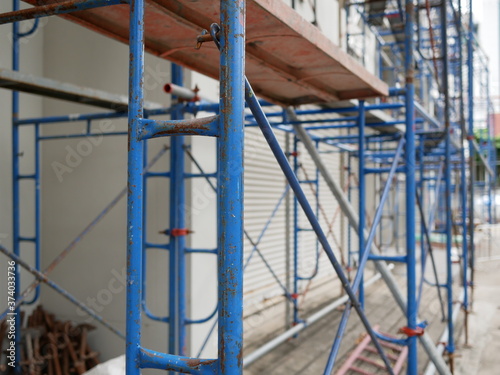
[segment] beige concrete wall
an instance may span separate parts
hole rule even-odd
[[[127,136],[95,137],[47,141],[43,148],[43,199],[43,263],[47,264],[126,186]],[[77,297],[119,329],[125,332],[125,312],[126,296],[124,284],[126,259],[126,198],[122,200],[61,264],[52,275],[53,280],[62,284]],[[125,95],[128,91],[128,47],[64,20],[53,18],[44,30],[46,45],[43,56],[45,77]],[[148,306],[153,313],[162,316],[168,315],[167,305],[168,289],[168,257],[166,251],[150,251],[148,258]],[[168,238],[157,233],[168,226],[168,182],[156,178],[148,187],[148,238],[150,242],[166,243]],[[145,79],[146,99],[168,105],[169,99],[162,91],[163,84],[170,81],[170,63],[148,56],[146,60]],[[101,327],[90,337],[91,345],[101,352],[102,359],[107,359],[124,353],[124,341]],[[46,287],[43,291],[42,303],[65,319],[78,320],[86,319],[85,314]],[[167,325],[144,319],[143,344],[153,350],[167,351]],[[44,99],[44,112],[45,116],[102,111],[76,104]],[[126,119],[95,121],[92,129],[97,132],[126,130]],[[84,130],[85,123],[69,124],[44,127],[44,135],[66,132],[79,133]],[[149,142],[149,156],[155,155],[164,144],[169,144],[168,138]],[[155,167],[156,171],[169,169],[169,155],[162,157]],[[69,168],[62,172],[59,163]]]
[[[0,243],[8,249],[12,251],[12,181],[11,177],[12,169],[12,141],[11,102],[12,94],[10,90],[0,89],[0,221]],[[43,61],[40,57],[44,48],[43,31],[44,22],[41,22],[40,31],[21,41],[21,70],[29,71],[35,74],[41,74],[43,70]],[[21,233],[26,236],[32,236],[34,232],[33,210],[34,194],[34,184],[30,181],[26,180],[21,182],[20,186],[22,199],[20,210],[21,220]],[[20,159],[20,173],[33,173],[34,164],[33,129],[27,128],[21,131],[22,136],[20,144],[20,151],[23,155]],[[1,25],[0,30],[0,67],[10,69],[12,65],[12,25]],[[20,99],[23,117],[33,117],[42,115],[42,98],[33,95],[21,94]],[[2,286],[7,285],[7,258],[0,254],[0,310],[3,312],[7,306],[7,290]],[[32,244],[23,244],[21,251],[22,257],[32,260],[33,248]],[[11,2],[3,0],[0,4],[0,12],[6,12],[11,10]],[[22,285],[29,283],[32,279],[30,275],[22,272]],[[25,22],[20,27],[20,31],[27,31],[31,26],[32,22]]]
[[[46,141],[42,149],[42,216],[43,266],[48,265],[89,222],[126,186],[126,136],[97,137]],[[42,20],[43,28],[22,47],[26,52],[22,57],[24,71],[71,83],[126,95],[128,82],[128,47],[58,18]],[[126,258],[126,203],[123,199],[61,264],[50,277],[98,312],[120,330],[125,331],[125,302],[124,273]],[[188,184],[189,226],[196,231],[189,239],[190,247],[207,248],[216,247],[216,199],[202,179],[196,179]],[[193,255],[188,257],[189,271],[189,317],[200,318],[210,313],[216,302],[216,263],[214,255]],[[161,251],[150,251],[147,264],[148,274],[148,306],[153,313],[164,316],[168,314],[168,254]],[[169,239],[157,233],[168,226],[168,201],[169,187],[167,181],[154,181],[148,190],[148,239],[152,242],[165,242]],[[87,106],[23,95],[22,117],[61,115],[101,111]],[[169,105],[169,98],[161,92],[162,85],[170,80],[170,63],[148,56],[146,60],[145,86],[147,99]],[[4,136],[0,138],[1,177],[10,174],[10,147],[9,91],[0,90],[0,112]],[[46,309],[56,312],[60,318],[78,321],[87,320],[86,315],[48,288],[43,288],[41,300]],[[124,342],[102,327],[90,336],[91,345],[101,353],[101,359],[107,359],[124,353]],[[337,43],[339,36],[337,2],[319,2],[319,27]],[[154,350],[167,351],[167,325],[144,319],[144,345]],[[192,151],[207,171],[215,171],[215,140],[201,137],[192,137]],[[10,181],[0,178],[0,209],[0,233],[10,236],[11,228],[10,207]],[[218,86],[213,80],[194,74],[186,77],[192,87],[197,83],[202,93],[217,102]],[[85,123],[49,125],[43,128],[43,135],[60,134],[63,130],[76,134],[84,131]],[[212,322],[191,328],[191,347],[195,356]],[[93,129],[97,131],[126,130],[126,120],[94,121]],[[170,141],[162,139],[151,142],[149,157]],[[164,171],[169,170],[169,159],[167,153],[153,170]],[[28,201],[29,191],[22,191],[26,200],[25,217],[30,218],[32,202]],[[8,40],[0,29],[0,47],[9,52]],[[216,356],[216,346],[213,340],[205,352],[204,356]],[[8,53],[1,53],[0,66],[10,66]],[[33,149],[29,144],[23,148],[27,157]],[[7,11],[11,7],[0,3],[0,11]],[[4,302],[4,290],[0,290],[0,307]],[[10,244],[9,238],[0,238],[3,243]],[[187,169],[196,170],[188,164]]]

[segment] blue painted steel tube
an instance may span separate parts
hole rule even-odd
[[[407,256],[396,256],[374,255],[370,255],[368,260],[379,261],[391,262],[406,263],[407,261]]]
[[[114,118],[122,118],[127,117],[127,113],[119,112],[107,112],[105,113],[81,114],[74,115],[54,116],[43,117],[37,118],[29,118],[19,119],[15,121],[16,124],[22,126],[27,125],[40,124],[40,125],[57,123],[66,122],[73,122],[94,120]]]
[[[469,191],[469,229],[470,257],[469,261],[470,269],[470,278],[471,288],[470,301],[464,298],[464,307],[472,306],[473,300],[473,291],[475,279],[475,246],[474,219],[475,213],[474,208],[475,204],[474,200],[475,180],[475,160],[474,137],[474,52],[473,41],[474,37],[473,8],[473,0],[469,0],[469,18],[468,23],[469,29],[467,41],[467,61],[468,91],[467,95],[468,105],[468,129],[469,151],[469,168],[470,178],[468,187]]]
[[[365,112],[364,108],[365,104],[364,100],[359,100],[358,137],[358,190],[359,218],[358,244],[359,248],[359,260],[363,258],[363,254],[365,250],[365,239],[364,235],[366,219],[365,211],[366,209],[366,195],[365,172]],[[359,292],[358,297],[362,308],[364,309],[364,295],[363,276],[361,276],[361,283],[359,286]],[[358,268],[363,273],[364,269]]]
[[[371,134],[373,135],[366,136],[365,143],[366,141],[375,142],[394,141],[399,139],[399,135],[397,134],[386,134],[388,135],[380,134]],[[354,143],[358,143],[358,135],[357,135],[351,134],[353,135],[342,135],[327,137],[322,137],[321,139],[335,140],[339,140],[343,142],[346,142],[350,140]]]
[[[19,33],[19,37],[26,37],[32,35],[37,31],[39,24],[39,20],[37,17],[34,22],[31,28],[25,32],[21,32]]]
[[[442,85],[444,97],[444,115],[445,141],[445,172],[444,176],[445,184],[445,196],[446,218],[445,226],[446,230],[446,245],[447,295],[447,308],[448,340],[446,349],[450,357],[450,368],[453,373],[453,354],[455,350],[455,342],[453,315],[453,289],[452,258],[452,241],[453,237],[452,224],[452,201],[451,197],[452,193],[451,148],[450,104],[448,74],[448,50],[447,15],[447,2],[443,1],[440,8],[441,24],[441,41],[442,59]]]
[[[199,375],[204,375],[213,374],[217,372],[216,366],[218,362],[216,359],[201,359],[179,356],[157,352],[147,349],[141,348],[139,354],[141,362],[144,368],[153,368],[170,371]],[[229,372],[229,371],[222,374],[231,374],[235,372]]]
[[[420,305],[422,288],[423,283],[422,282],[425,276],[426,249],[424,239],[424,233],[425,221],[424,216],[423,207],[420,207],[422,211],[421,210],[420,225],[420,261],[421,265],[420,270],[420,281],[419,288],[417,296],[417,305]],[[424,197],[424,192],[426,185],[424,164],[425,140],[425,135],[419,135],[419,146],[418,150],[419,154],[419,178],[418,187],[420,191],[420,200],[423,205],[425,195]],[[420,26],[419,28],[419,34],[420,32]],[[417,203],[418,205],[418,198]]]
[[[314,184],[315,188],[315,197],[316,213],[316,217],[319,217],[320,213],[320,182],[319,177],[320,179],[320,173],[318,168],[316,166],[315,173],[315,180]],[[316,255],[314,271],[307,279],[310,280],[316,277],[319,271],[319,267],[320,247],[319,241],[316,239],[315,243],[315,247]],[[319,141],[316,140],[315,145],[319,151]]]
[[[218,201],[218,268],[219,288],[218,292],[219,314],[218,336],[219,346],[219,360],[217,365],[219,374],[242,374],[243,326],[243,158],[244,136],[244,82],[245,30],[245,0],[221,0],[221,17],[220,94],[221,98],[220,103],[221,128],[218,149],[219,192]]]
[[[100,133],[94,134],[90,133],[82,134],[67,134],[63,135],[45,136],[40,136],[39,139],[41,141],[54,140],[63,139],[67,139],[84,138],[96,136],[97,137],[121,136],[128,135],[128,133],[126,132],[114,132],[112,133]]]
[[[129,47],[130,51],[129,74],[129,110],[128,119],[129,123],[128,170],[127,223],[127,295],[126,330],[126,375],[140,375],[141,315],[141,308],[143,245],[143,230],[142,226],[143,204],[143,154],[144,144],[139,139],[141,129],[140,122],[143,117],[143,89],[142,85],[144,66],[144,0],[131,0],[130,9],[130,30]]]
[[[307,115],[322,114],[322,115],[330,113],[352,113],[358,111],[358,106],[351,106],[353,107],[329,108],[317,109],[297,110],[296,113],[297,116]],[[365,110],[367,111],[381,109],[379,110],[392,109],[399,109],[404,108],[404,103],[379,103],[377,104],[373,104],[365,105]],[[266,113],[266,117],[281,117],[283,112],[276,112],[274,113]]]
[[[496,160],[492,159],[493,153],[493,147],[492,142],[493,134],[490,117],[491,116],[489,99],[490,95],[489,84],[489,69],[487,63],[485,68],[486,79],[486,95],[487,99],[486,110],[486,118],[487,140],[487,165],[492,165],[495,170],[495,161]],[[488,208],[488,220],[489,224],[493,224],[493,209],[494,203],[493,196],[494,172],[493,172],[488,175],[488,199],[489,203]]]
[[[367,332],[370,336],[389,373],[393,374],[391,366],[382,348],[377,340],[374,332],[362,309],[356,296],[351,287],[347,278],[330,245],[329,244],[325,234],[320,225],[291,167],[288,162],[286,155],[284,154],[278,141],[260,105],[256,99],[255,94],[247,80],[245,80],[245,95],[248,106],[252,112],[263,134],[275,157],[297,198],[307,218],[314,230],[318,239],[322,246],[341,282],[341,283]]]
[[[294,228],[293,237],[293,294],[298,296],[299,290],[299,278],[298,274],[299,258],[299,213],[299,205],[296,197],[294,194],[293,199],[293,224]],[[293,163],[294,173],[298,175],[299,168],[298,157],[298,147],[299,141],[294,134],[294,144],[293,151],[297,154],[293,159]],[[300,316],[298,306],[297,299],[293,299],[293,323],[296,324],[300,323]]]
[[[380,339],[384,341],[396,344],[396,345],[405,346],[408,344],[407,339],[399,339],[391,337],[389,337],[378,332],[376,332],[376,336]]]
[[[353,264],[352,255],[353,254],[352,247],[352,230],[351,225],[349,220],[347,220],[347,251],[348,259],[347,258],[348,275],[350,280],[350,272],[352,268]],[[347,198],[350,204],[352,199],[352,195],[351,176],[352,171],[351,168],[351,153],[347,153],[347,179],[348,183],[347,192]]]
[[[405,45],[405,57],[406,91],[405,103],[406,105],[406,130],[405,134],[406,142],[405,156],[406,168],[406,227],[407,273],[407,325],[409,329],[413,330],[417,329],[417,321],[418,309],[416,295],[416,290],[417,286],[416,279],[415,209],[416,204],[415,191],[415,174],[416,170],[414,117],[415,117],[413,52],[414,50],[414,4],[413,0],[406,0]],[[418,344],[416,335],[408,338],[408,362],[407,371],[408,375],[417,375],[418,371],[417,346]]]
[[[127,117],[128,113],[126,112],[106,112],[104,113],[76,114],[60,116],[52,116],[36,118],[29,118],[14,120],[17,125],[48,124],[52,123],[84,121],[101,119],[122,118]],[[145,117],[164,115],[170,114],[174,111],[180,110],[185,113],[196,113],[201,111],[206,112],[217,112],[219,108],[219,104],[212,104],[208,105],[188,103],[183,103],[164,108],[144,110]]]
[[[146,119],[141,120],[142,129],[140,135],[140,139],[147,139],[166,136],[169,135],[190,135],[211,136],[215,137],[219,135],[219,116],[211,116],[203,118],[186,120],[180,119],[174,119],[167,121],[152,120]]]
[[[35,156],[34,154],[35,162],[35,172],[33,176],[35,193],[35,206],[34,223],[35,227],[34,246],[35,269],[39,271],[41,268],[41,207],[40,184],[40,161],[41,157],[40,150],[40,129],[38,124],[35,124],[34,129],[34,143]],[[33,304],[37,302],[40,294],[40,285],[37,285],[32,300],[22,302],[25,304]]]
[[[390,170],[390,168],[365,168],[365,174],[377,174],[388,173]],[[400,167],[398,167],[396,171],[397,172],[404,172],[405,170],[404,168]]]
[[[393,181],[405,141],[402,137],[399,143],[397,151],[381,197],[366,243],[363,243],[364,248],[360,255],[359,266],[354,279],[351,285],[354,293],[361,290],[365,266],[370,257],[370,252],[377,228],[381,221],[383,212],[383,208],[388,198],[392,182]],[[352,305],[348,303],[342,315],[333,345],[325,368],[324,375],[329,375],[332,373],[335,362],[350,314]]]
[[[465,345],[468,345],[468,306],[469,292],[468,288],[469,278],[468,272],[469,268],[469,253],[468,234],[467,211],[467,197],[468,189],[466,171],[467,173],[466,154],[465,145],[464,141],[467,133],[465,125],[464,100],[464,88],[463,65],[462,30],[462,1],[458,0],[458,10],[457,27],[459,51],[459,76],[460,98],[460,121],[462,134],[460,153],[460,158],[461,202],[462,236],[462,275],[463,297],[464,322],[465,336]],[[470,221],[471,225],[473,221],[471,217]]]
[[[184,324],[186,325],[197,324],[201,324],[207,322],[213,318],[216,314],[218,310],[218,306],[215,306],[215,307],[209,315],[203,318],[198,319],[194,319],[186,318]]]
[[[170,250],[169,255],[169,315],[170,319],[169,334],[169,354],[186,355],[186,334],[185,330],[186,314],[186,275],[185,252],[186,237],[184,235],[176,236],[171,235],[169,245]],[[185,166],[184,157],[184,136],[176,136],[170,138],[171,143],[170,166],[170,218],[169,223],[171,234],[174,229],[184,229],[186,224],[185,219],[185,194],[184,171]],[[182,86],[183,82],[182,68],[178,65],[172,64],[172,82],[177,85]],[[171,118],[173,120],[182,120],[182,114],[180,111],[173,111]]]

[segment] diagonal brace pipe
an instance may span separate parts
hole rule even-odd
[[[339,278],[344,289],[348,295],[352,305],[356,311],[367,332],[370,336],[389,373],[394,375],[391,365],[384,352],[356,296],[351,287],[348,279],[344,273],[341,265],[337,260],[315,215],[286,157],[283,152],[261,107],[247,79],[245,77],[245,99],[269,145],[288,181],[317,236],[321,244],[332,264]]]
[[[383,191],[381,199],[374,217],[374,221],[371,227],[368,239],[365,245],[366,248],[361,258],[352,286],[354,292],[357,293],[362,281],[365,267],[369,257],[371,246],[373,242],[377,228],[381,219],[384,206],[389,194],[390,188],[399,163],[405,141],[405,139],[401,137],[394,159],[392,166]],[[329,374],[332,372],[344,332],[347,326],[347,322],[349,318],[352,306],[349,302],[343,312],[335,340],[330,353],[324,374]]]
[[[351,226],[359,235],[359,217],[343,193],[341,188],[331,176],[327,168],[323,162],[310,137],[302,127],[298,125],[294,125],[294,129],[297,136],[306,148],[332,193],[337,200],[342,210],[348,219]],[[386,262],[382,261],[375,261],[375,265],[378,271],[382,276],[397,303],[403,312],[406,314],[407,302],[394,277],[390,271]],[[452,375],[442,357],[437,351],[434,343],[431,337],[425,332],[419,339],[430,359],[434,364],[440,375]],[[298,118],[292,109],[287,110],[290,119],[295,120]],[[375,254],[380,254],[380,251],[376,245],[372,244],[371,252]],[[365,230],[363,234],[368,239],[368,231]]]
[[[83,310],[98,321],[105,327],[118,336],[123,339],[125,339],[125,335],[117,329],[115,328],[103,318],[94,311],[81,302],[71,294],[62,288],[57,284],[48,278],[46,275],[32,267],[26,262],[15,254],[8,251],[7,249],[0,245],[0,252],[11,258],[14,262],[24,268],[35,276],[37,280],[44,283],[67,299],[69,301],[78,307]]]

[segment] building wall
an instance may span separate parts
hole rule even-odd
[[[473,2],[474,21],[477,25],[477,30],[479,42],[488,57],[488,64],[490,76],[490,91],[494,104],[494,108],[496,112],[500,111],[500,35],[500,3],[496,0],[486,0]],[[484,94],[479,93],[479,97],[484,97]]]
[[[46,141],[42,149],[42,184],[43,262],[46,266],[104,207],[126,187],[127,136],[94,136],[86,138]],[[126,199],[122,198],[91,233],[83,238],[72,253],[54,270],[51,277],[124,333],[125,329]],[[44,76],[113,93],[128,95],[128,47],[70,22],[52,17],[44,30],[45,48],[40,58],[44,61]],[[148,307],[156,315],[167,316],[168,257],[166,252],[149,251],[147,264],[148,280]],[[168,182],[156,179],[148,185],[148,241],[164,244],[169,239],[157,233],[168,227]],[[168,105],[170,100],[162,91],[163,84],[170,80],[170,63],[147,55],[144,81],[146,99]],[[103,360],[123,354],[125,349],[124,340],[101,328],[89,337],[91,345],[100,351]],[[87,315],[45,287],[41,302],[48,308],[56,311],[61,318],[79,321],[88,319]],[[168,331],[165,324],[144,320],[144,345],[152,349],[165,351]],[[47,116],[77,113],[98,112],[102,110],[72,103],[44,99],[43,115]],[[95,132],[127,130],[126,119],[95,121],[93,127]],[[85,123],[67,123],[44,127],[44,135],[64,132],[79,133],[84,131]],[[149,141],[149,158],[156,154],[164,144],[170,144],[168,139]],[[152,169],[158,171],[169,169],[168,153]],[[60,173],[60,164],[70,168]]]
[[[44,142],[42,149],[42,268],[46,267],[126,185],[126,164],[127,142],[125,136],[96,136],[90,138],[53,140]],[[127,95],[128,75],[128,47],[61,19],[51,17],[42,21],[39,31],[22,45],[22,71],[113,93]],[[80,241],[75,249],[49,276],[123,332],[125,325],[126,204],[123,198],[92,232]],[[258,237],[286,183],[258,129],[249,129],[246,138],[246,213],[247,229],[254,240]],[[211,248],[216,246],[216,197],[201,178],[188,182],[189,227],[196,231],[189,237],[189,246],[196,248]],[[188,257],[189,289],[189,314],[191,318],[203,318],[213,310],[217,299],[215,255],[193,255]],[[245,305],[248,311],[264,310],[277,303],[275,297],[283,293],[255,253],[245,277]],[[166,252],[149,250],[147,259],[148,285],[147,305],[154,314],[168,316],[168,257]],[[148,241],[164,244],[169,239],[157,233],[168,226],[168,202],[169,186],[167,181],[153,181],[147,190],[148,200]],[[21,118],[96,112],[92,107],[22,94]],[[285,283],[286,267],[284,261],[284,208],[282,204],[272,225],[260,246],[281,280]],[[145,77],[146,99],[169,106],[169,98],[161,92],[163,84],[170,81],[170,63],[147,55]],[[318,1],[318,26],[338,44],[341,40],[342,31],[337,1]],[[77,321],[89,320],[88,316],[48,288],[42,287],[41,303],[61,318]],[[101,327],[89,337],[91,346],[101,352],[101,359],[105,360],[124,353],[124,342]],[[11,219],[11,198],[10,180],[1,178],[0,208],[0,241],[10,247]],[[206,171],[216,171],[216,141],[202,137],[191,137],[191,150]],[[0,113],[4,135],[0,140],[0,160],[10,160],[10,91],[0,89]],[[167,325],[144,319],[144,345],[154,350],[167,351]],[[185,72],[188,87],[200,86],[202,96],[218,101],[218,83],[202,76]],[[310,273],[315,263],[316,240],[307,233],[302,239],[301,272]],[[190,353],[196,355],[214,320],[191,329]],[[83,122],[43,126],[43,135],[54,135],[66,130],[77,135],[86,129]],[[26,231],[32,231],[32,194],[29,186],[22,190],[23,203],[22,214],[26,221]],[[97,132],[126,130],[126,120],[96,121],[92,128]],[[0,44],[7,53],[0,55],[0,67],[10,66],[8,26],[0,26]],[[22,142],[24,168],[32,168],[32,139],[26,133]],[[326,185],[320,182],[320,194],[329,216],[338,208],[328,192]],[[342,179],[342,165],[339,154],[329,154],[326,158],[335,177]],[[170,141],[165,138],[149,142],[149,158]],[[320,276],[323,281],[334,277],[329,262],[321,262]],[[152,170],[165,171],[169,169],[168,152]],[[339,217],[333,234],[346,242],[346,228],[341,229]],[[315,174],[315,169],[303,149],[302,160],[310,175]],[[203,356],[216,356],[216,343],[212,338]],[[307,17],[312,16],[307,2],[298,2],[300,11]],[[2,176],[10,176],[10,164],[4,162],[0,164]],[[270,314],[270,321],[282,325],[283,316]],[[245,241],[245,259],[254,247]],[[0,3],[0,11],[10,11],[10,4]],[[5,304],[4,290],[0,290],[0,308]],[[29,259],[29,249],[23,249],[23,257]],[[5,258],[0,258],[0,267],[5,267]],[[190,162],[186,169],[197,172]],[[280,142],[284,143],[284,133],[279,133]],[[249,329],[246,336],[250,337],[253,329]],[[303,187],[310,196],[309,186]]]
[[[0,145],[0,203],[0,243],[10,251],[12,250],[12,152],[12,119],[11,115],[12,107],[12,94],[10,90],[0,89],[0,126],[1,130]],[[43,32],[38,32],[22,41],[21,58],[21,70],[31,72],[35,74],[41,74],[43,70],[43,62],[40,58],[44,47]],[[23,181],[20,186],[21,196],[26,197],[20,207],[21,225],[22,234],[29,236],[34,234],[33,210],[34,194],[34,184],[30,181]],[[34,165],[33,131],[29,129],[23,129],[20,144],[20,151],[23,155],[20,159],[20,173],[33,173]],[[0,55],[0,67],[10,69],[12,65],[12,25],[0,25],[0,47],[2,51]],[[23,115],[27,117],[41,116],[43,110],[41,98],[34,95],[20,94],[20,103],[24,110]],[[3,287],[7,282],[7,258],[0,254],[0,310],[4,311],[7,307],[7,289]],[[33,247],[29,244],[24,244],[21,248],[21,255],[27,259],[32,259]],[[11,10],[11,2],[2,1],[0,5],[0,12],[6,12]],[[33,279],[26,272],[22,272],[22,283],[29,283]],[[21,32],[30,29],[31,22],[27,22],[21,26]]]

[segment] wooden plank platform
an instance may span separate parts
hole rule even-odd
[[[247,0],[246,38],[246,74],[256,93],[261,97],[281,105],[296,105],[308,103],[326,103],[335,101],[388,95],[388,85],[370,73],[332,42],[316,27],[308,22],[281,0]],[[219,54],[213,43],[205,43],[199,51],[195,49],[196,39],[203,29],[208,29],[212,23],[219,22],[219,1],[165,0],[147,0],[145,15],[145,47],[148,52],[216,79],[219,72]],[[67,14],[61,16],[124,43],[128,42],[129,5],[116,5]],[[48,0],[42,4],[60,3],[64,0]],[[33,5],[39,4],[39,0],[23,0]]]

